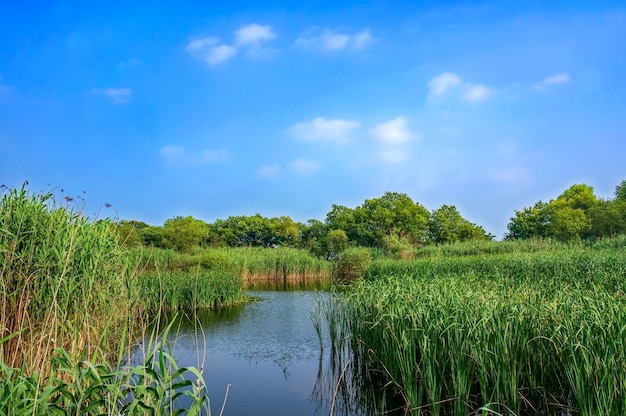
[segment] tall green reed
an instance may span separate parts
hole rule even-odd
[[[334,321],[349,323],[341,330],[374,356],[376,365],[385,371],[406,399],[408,411],[414,414],[450,414],[465,415],[475,411],[481,414],[552,414],[563,410],[588,415],[622,414],[626,400],[624,384],[626,307],[626,258],[623,251],[600,248],[569,247],[556,251],[523,252],[467,257],[446,257],[405,261],[376,260],[370,265],[365,278],[354,283],[340,301],[343,318]]]

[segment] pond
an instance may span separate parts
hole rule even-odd
[[[219,415],[224,403],[224,414],[229,416],[263,414],[272,415],[346,415],[373,414],[369,391],[380,404],[385,402],[376,398],[381,390],[368,386],[354,387],[354,378],[346,369],[351,360],[345,357],[341,363],[331,351],[329,337],[324,324],[320,340],[312,319],[318,300],[330,297],[330,292],[298,290],[294,291],[253,291],[247,293],[258,300],[246,304],[201,312],[195,320],[180,318],[174,326],[175,332],[170,337],[171,351],[180,366],[194,366],[202,369],[208,390],[212,415]]]

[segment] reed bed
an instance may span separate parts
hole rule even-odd
[[[258,284],[268,284],[274,282],[281,284],[324,280],[332,277],[332,263],[311,255],[308,251],[304,250],[284,247],[274,248],[252,247],[248,248],[198,248],[192,253],[180,253],[172,250],[158,249],[145,250],[139,248],[133,249],[133,255],[141,265],[144,273],[156,272],[163,273],[192,272],[221,272],[232,273],[242,277],[244,286],[248,287]]]
[[[3,188],[0,203],[0,414],[15,415],[74,414],[178,414],[184,408],[191,408],[190,414],[206,413],[208,400],[201,374],[193,368],[178,368],[164,345],[151,344],[141,362],[132,366],[121,365],[124,356],[130,357],[131,340],[140,335],[147,325],[132,312],[141,312],[143,294],[136,278],[139,264],[118,243],[118,236],[111,221],[88,219],[78,205],[58,205],[52,193],[34,194],[23,188],[14,190]],[[192,373],[195,384],[183,377]],[[179,401],[183,396],[189,399],[182,406]],[[162,339],[155,333],[151,339]]]
[[[34,195],[22,188],[5,192],[0,204],[0,362],[12,367],[24,367],[31,370],[41,370],[54,348],[61,347],[72,355],[87,349],[90,353],[115,351],[120,329],[126,327],[128,312],[134,302],[131,286],[131,268],[117,242],[117,236],[110,222],[91,220],[83,216],[81,211],[65,206],[58,206],[51,194]]]
[[[172,272],[163,274],[147,273],[138,277],[137,281],[138,289],[141,294],[139,304],[141,310],[153,313],[159,311],[194,310],[209,308],[243,302],[245,298],[242,280],[239,276],[229,272],[199,271],[195,273],[183,272]]]
[[[434,258],[411,261],[373,261],[365,278],[355,282],[340,298],[342,316],[333,319],[336,338],[350,338],[357,357],[366,365],[383,370],[405,400],[410,414],[448,415],[486,414],[558,414],[607,415],[626,414],[626,252],[622,249],[585,249],[581,247],[523,253]]]

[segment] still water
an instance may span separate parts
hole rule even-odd
[[[345,382],[350,381],[344,370],[342,388],[337,388],[337,382],[341,369],[331,351],[329,338],[326,328],[322,331],[321,342],[313,324],[312,314],[316,313],[316,302],[331,295],[327,292],[301,291],[257,291],[247,293],[258,300],[250,303],[201,313],[196,320],[182,319],[174,326],[176,333],[170,337],[172,353],[180,366],[194,366],[202,369],[208,390],[212,415],[219,415],[225,398],[224,416],[263,415],[315,415],[372,414],[354,403],[359,401]]]

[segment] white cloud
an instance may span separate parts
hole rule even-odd
[[[235,47],[219,43],[219,39],[214,37],[205,37],[207,38],[196,39],[189,42],[185,47],[186,51],[196,58],[204,61],[209,66],[213,67],[221,64],[232,58],[237,54],[237,50]]]
[[[349,34],[337,32],[327,29],[314,28],[301,35],[296,41],[294,46],[307,49],[317,49],[331,52],[335,52],[347,49],[358,51],[363,49],[372,42],[373,38],[369,29],[365,29],[359,32],[353,34]]]
[[[281,172],[281,168],[280,166],[276,164],[271,164],[273,165],[267,165],[259,167],[256,172],[256,176],[263,178],[270,179],[274,179],[279,177]]]
[[[230,161],[232,158],[227,149],[219,149],[215,150],[211,149],[205,149],[196,155],[189,152],[185,147],[181,146],[169,145],[160,149],[159,154],[168,164],[180,166],[181,165],[186,166],[191,165],[206,164],[221,163]]]
[[[412,133],[408,127],[408,120],[404,117],[399,117],[381,124],[377,125],[369,130],[369,134],[387,144],[403,144],[416,137],[419,138],[420,134]]]
[[[560,73],[544,78],[542,82],[536,84],[533,88],[536,90],[544,90],[547,86],[551,85],[560,84],[566,84],[570,82],[570,77],[568,73]]]
[[[464,101],[471,102],[477,102],[485,100],[493,94],[493,91],[489,88],[483,85],[479,84],[474,84],[466,83],[464,92],[462,97]]]
[[[297,159],[289,164],[287,167],[289,170],[299,174],[306,175],[310,175],[318,171],[321,165],[316,161],[304,159]]]
[[[260,43],[260,42],[273,40],[277,35],[272,31],[270,26],[268,25],[261,26],[261,25],[255,23],[243,27],[239,29],[235,32],[235,40],[237,45],[255,45]]]
[[[564,84],[569,82],[570,78],[568,74],[566,73],[560,73],[562,74],[558,74],[551,76],[547,77],[542,81],[546,84]]]
[[[291,127],[289,130],[293,136],[301,140],[310,141],[343,141],[348,140],[352,131],[360,127],[360,123],[356,121],[340,120],[341,119],[327,120],[323,117],[319,117],[310,122],[298,123]]]
[[[429,81],[428,86],[430,91],[429,94],[432,97],[438,97],[442,95],[451,88],[460,85],[461,80],[456,74],[452,73],[444,73],[436,77],[435,77]]]
[[[132,90],[129,88],[110,88],[98,89],[96,88],[92,90],[92,94],[101,95],[106,97],[114,104],[122,104],[130,101],[132,94]]]

